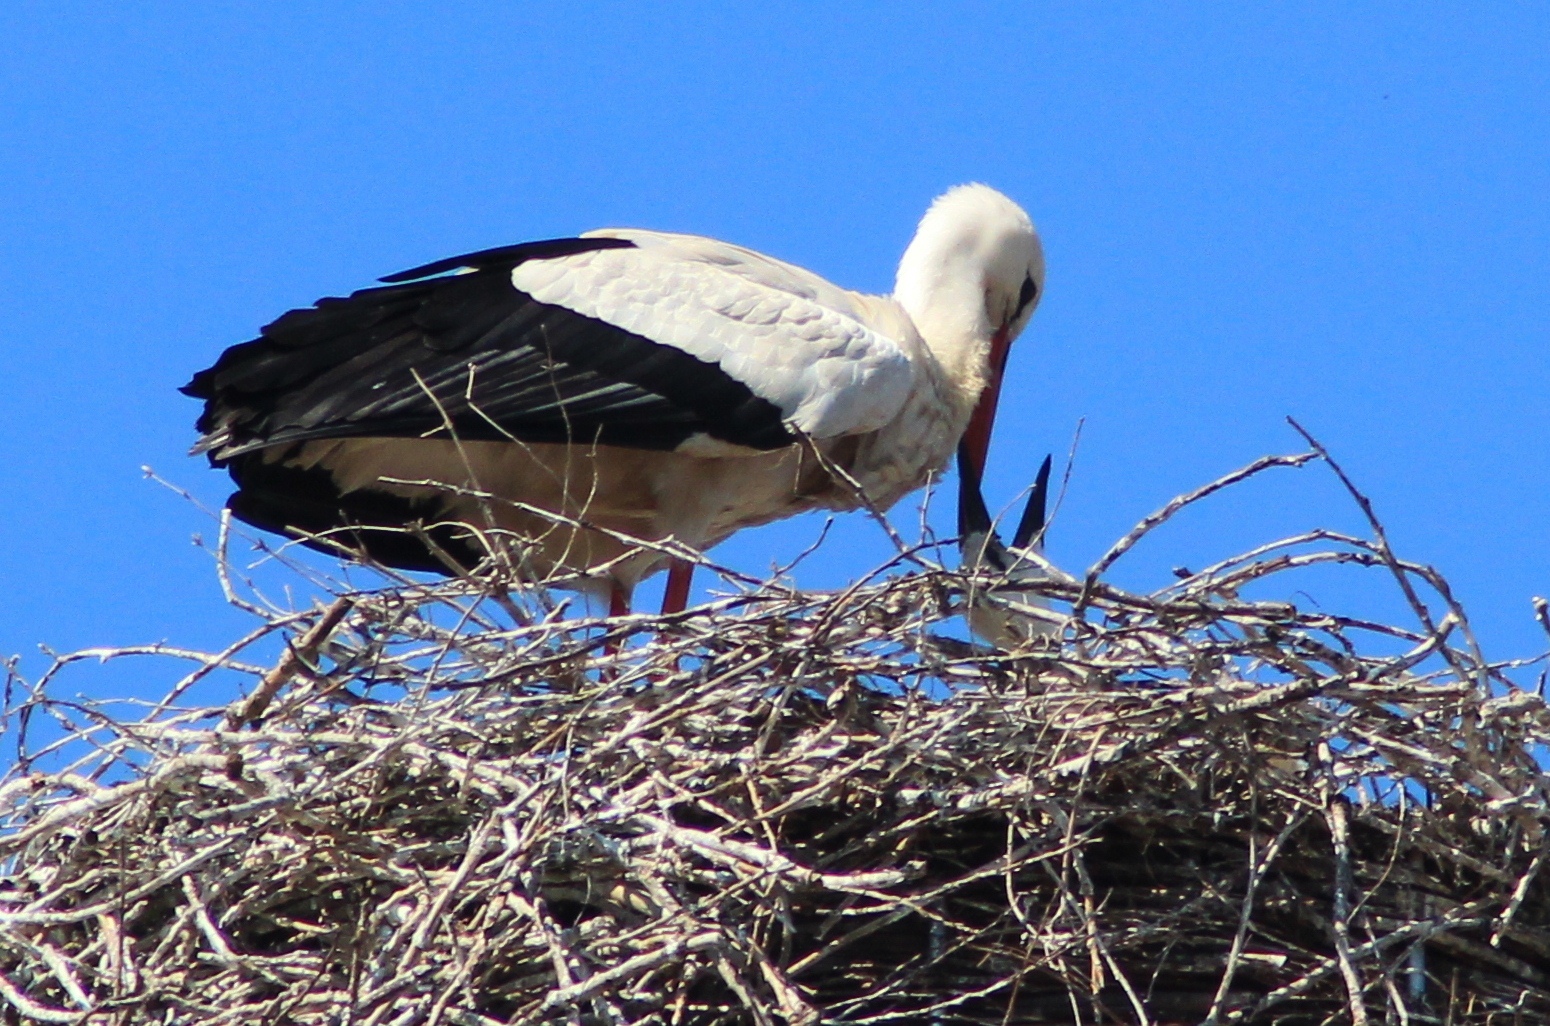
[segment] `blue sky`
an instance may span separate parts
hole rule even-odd
[[[1077,466],[1050,545],[1055,561],[1077,569],[1165,500],[1264,453],[1300,447],[1282,418],[1293,414],[1330,445],[1377,504],[1401,553],[1440,566],[1473,613],[1490,654],[1526,655],[1545,647],[1528,602],[1550,587],[1550,13],[1531,5],[992,5],[432,4],[14,3],[0,8],[0,288],[8,400],[0,409],[6,500],[0,504],[0,649],[40,668],[38,649],[162,640],[219,648],[247,625],[223,604],[208,559],[189,539],[212,528],[195,507],[140,475],[145,464],[215,507],[228,491],[224,476],[185,456],[197,407],[174,388],[281,311],[447,254],[615,224],[699,232],[755,246],[859,289],[887,291],[897,259],[930,197],[958,181],[985,180],[1023,202],[1042,229],[1050,267],[1044,306],[1014,351],[986,487],[993,507],[1012,501],[1048,450],[1063,455],[1085,417]],[[1362,526],[1325,469],[1310,466],[1227,493],[1165,528],[1115,568],[1119,584],[1157,588],[1176,564],[1197,565],[1302,528]],[[877,527],[850,516],[800,576],[810,586],[835,586],[881,560],[889,550]],[[1375,575],[1310,577],[1297,600],[1400,616],[1392,589]],[[742,534],[716,556],[752,571],[800,552],[819,526],[812,519]],[[168,674],[147,664],[111,680],[149,695]],[[948,534],[952,509],[942,501],[932,519]]]

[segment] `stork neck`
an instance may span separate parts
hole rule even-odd
[[[930,350],[960,410],[966,413],[978,400],[990,378],[989,356],[994,328],[987,317],[982,270],[966,266],[968,253],[940,248],[940,241],[918,235],[901,260],[893,298],[909,316],[916,330]]]

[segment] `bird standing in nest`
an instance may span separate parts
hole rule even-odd
[[[504,539],[515,539],[523,568],[537,580],[570,574],[567,585],[608,599],[612,613],[628,611],[631,592],[644,577],[672,563],[664,609],[686,605],[692,565],[630,542],[673,540],[703,551],[740,529],[816,508],[884,510],[942,469],[961,439],[975,468],[983,467],[1009,346],[1030,320],[1043,292],[1044,264],[1039,236],[1023,209],[990,187],[966,184],[934,201],[902,258],[891,297],[850,292],[800,268],[738,246],[701,237],[628,228],[469,253],[390,276],[379,286],[290,311],[195,375],[182,391],[205,402],[195,450],[229,471],[238,488],[228,505],[237,518],[328,551],[356,551],[391,567],[445,572],[475,567]]]

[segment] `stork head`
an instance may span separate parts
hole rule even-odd
[[[982,472],[1010,344],[1029,321],[1043,294],[1045,271],[1041,241],[1029,217],[1016,203],[987,185],[973,184],[956,187],[936,199],[923,218],[899,265],[894,297],[909,314],[915,326],[953,380],[974,404],[965,438],[967,458]]]

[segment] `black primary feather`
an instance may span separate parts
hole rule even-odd
[[[511,270],[522,261],[632,245],[626,239],[552,239],[460,256],[389,276],[391,283],[288,312],[263,329],[259,338],[228,348],[213,366],[196,374],[182,391],[207,403],[197,425],[204,437],[196,451],[210,451],[217,466],[255,449],[313,439],[351,437],[434,437],[449,427],[462,439],[595,444],[670,450],[697,433],[763,451],[792,444],[781,410],[713,363],[564,307],[538,302],[511,285]],[[460,275],[440,272],[473,267]]]
[[[232,458],[228,467],[239,489],[227,502],[234,516],[258,528],[289,537],[301,536],[304,545],[337,557],[343,549],[357,551],[383,564],[406,570],[446,573],[454,569],[418,536],[423,533],[446,558],[468,570],[477,566],[485,556],[467,531],[443,522],[439,498],[417,500],[374,489],[359,489],[342,495],[329,472],[321,467],[301,468],[264,460],[262,453],[250,453]]]
[[[463,268],[478,269],[502,265],[512,267],[527,260],[553,258],[602,249],[634,247],[634,243],[626,239],[601,237],[597,238],[563,238],[534,241],[483,250],[440,260],[386,276],[377,280],[387,283],[399,283],[428,277]]]

